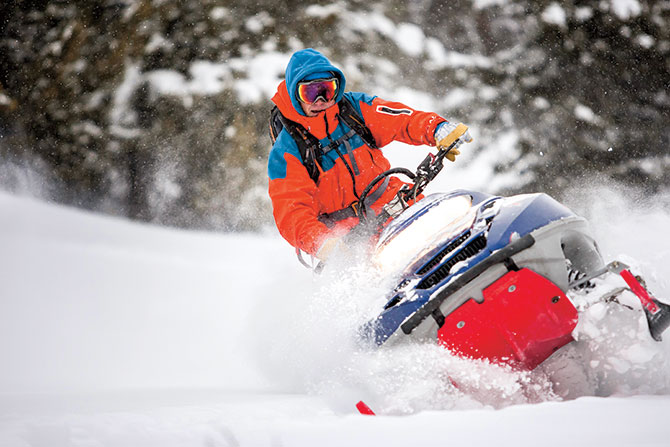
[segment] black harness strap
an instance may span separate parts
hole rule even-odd
[[[353,137],[356,133],[354,129],[350,129],[349,131],[340,137],[333,141],[327,146],[323,150],[322,156],[326,156],[329,152],[334,151],[338,153],[341,157],[341,153],[336,149],[341,145],[339,144],[344,144],[350,159],[353,171],[356,176],[360,174],[353,152],[349,139]]]
[[[318,216],[318,219],[329,227],[333,226],[338,222],[352,217],[356,217],[360,216],[360,201],[356,201],[345,208],[329,213],[325,213]],[[386,177],[384,181],[379,185],[375,191],[367,196],[364,201],[364,205],[366,210],[379,199],[386,190],[390,181],[390,177]]]
[[[378,149],[378,147],[370,129],[365,125],[363,120],[357,112],[354,106],[344,97],[339,104],[339,117],[352,129],[361,137],[365,144],[374,149]]]

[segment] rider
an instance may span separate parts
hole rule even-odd
[[[380,148],[394,140],[413,145],[445,146],[441,142],[452,141],[460,137],[465,142],[472,141],[466,126],[450,122],[436,114],[415,110],[401,103],[388,101],[363,93],[345,92],[345,77],[342,71],[333,65],[324,55],[313,49],[304,49],[293,54],[287,66],[285,76],[272,100],[286,119],[300,124],[321,143],[323,148],[336,141],[316,163],[320,174],[315,182],[303,163],[297,143],[285,129],[279,133],[269,156],[269,194],[272,202],[274,219],[281,234],[291,245],[324,261],[341,242],[343,237],[359,222],[357,205],[359,197],[368,184],[380,174],[391,167]],[[381,182],[365,201],[366,210],[379,214],[384,206],[393,199],[404,183],[396,177],[392,177],[386,182]],[[373,136],[376,149],[367,143],[344,124],[339,114],[343,97],[350,102]],[[459,153],[455,147],[446,155],[452,162]]]

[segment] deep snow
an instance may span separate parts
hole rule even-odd
[[[669,344],[649,341],[638,314],[622,307],[606,308],[576,295],[584,316],[576,333],[580,341],[558,363],[559,381],[577,381],[577,400],[561,401],[560,390],[547,370],[525,375],[491,365],[454,358],[435,346],[413,346],[386,352],[370,352],[357,346],[352,333],[376,304],[384,283],[366,283],[367,273],[357,269],[316,278],[296,262],[291,248],[271,229],[262,235],[220,235],[172,230],[99,216],[0,192],[0,381],[0,446],[15,446],[370,445],[443,445],[453,443],[511,445],[667,445],[666,419],[670,405]],[[670,222],[668,212],[627,202],[624,189],[609,197],[605,187],[577,200],[596,227],[606,259],[619,258],[644,271],[650,289],[660,298],[670,296],[669,271],[670,242],[662,231]],[[354,403],[362,398],[382,415],[370,418],[355,414]],[[617,285],[614,279],[598,284],[604,290]],[[445,377],[445,372],[462,386],[457,391]],[[608,207],[598,206],[597,196],[607,198]],[[579,365],[569,358],[581,354]],[[354,278],[355,287],[341,277]]]

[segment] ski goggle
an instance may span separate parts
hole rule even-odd
[[[328,102],[335,98],[339,84],[337,78],[332,78],[328,79],[319,79],[308,81],[298,83],[297,94],[299,101],[308,104],[314,104],[320,97],[324,102]]]

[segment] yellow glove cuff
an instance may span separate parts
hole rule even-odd
[[[464,135],[468,130],[468,126],[461,123],[456,126],[456,128],[445,137],[438,141],[436,145],[438,149],[443,150],[449,148],[453,143]]]

